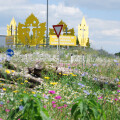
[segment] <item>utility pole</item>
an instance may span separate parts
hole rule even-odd
[[[46,38],[46,44],[48,44],[48,0],[47,1],[47,25]]]

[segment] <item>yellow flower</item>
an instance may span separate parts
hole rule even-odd
[[[25,91],[22,93],[26,93],[26,91]]]
[[[60,75],[62,74],[60,73],[59,73]]]
[[[26,83],[29,81],[25,80]]]
[[[49,84],[55,85],[58,83],[56,82],[52,82]]]
[[[118,85],[120,85],[120,82],[118,82]]]
[[[6,91],[6,88],[3,88],[4,91]]]
[[[0,84],[3,86],[5,84]]]
[[[12,92],[16,93],[19,91],[16,90]]]
[[[16,72],[13,70],[11,70],[11,72]]]
[[[74,73],[69,73],[72,74]]]
[[[9,74],[10,74],[10,71],[9,70],[5,70],[6,73]]]
[[[74,74],[73,74],[72,76],[78,76]]]
[[[24,100],[21,99],[20,101],[22,102]]]
[[[25,83],[20,83],[23,84]]]
[[[36,93],[32,91],[32,94],[34,94]]]
[[[62,74],[65,76],[66,75],[67,76],[69,74]]]
[[[43,77],[46,79],[51,79],[48,77]]]

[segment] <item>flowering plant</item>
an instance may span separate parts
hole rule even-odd
[[[22,119],[27,120],[31,120],[29,119],[36,120],[50,120],[49,115],[47,111],[44,107],[41,101],[42,97],[41,99],[41,96],[37,95],[37,96],[25,94],[24,94],[21,96],[23,100],[21,104],[17,107],[16,107],[9,112],[7,120],[12,120],[16,119],[17,120],[19,119],[24,120]]]

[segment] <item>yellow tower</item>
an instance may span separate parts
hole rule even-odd
[[[15,45],[16,41],[15,43],[17,33],[17,29],[16,22],[14,18],[15,17],[13,17],[10,23],[10,25],[7,25],[7,34],[8,38],[7,39],[9,39],[9,38],[10,37],[10,39],[12,38],[13,38],[13,45]],[[10,36],[14,36],[12,37],[11,38]]]
[[[85,18],[84,16],[80,25],[78,25],[78,39],[80,46],[84,46],[84,47],[89,45],[89,40],[88,36],[89,32],[88,27],[85,20]]]

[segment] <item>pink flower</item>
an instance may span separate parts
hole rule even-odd
[[[8,109],[4,110],[7,112],[10,112],[10,110]]]
[[[120,87],[120,85],[117,86]]]
[[[19,118],[18,120],[20,120]]]
[[[62,98],[60,97],[62,96],[56,96],[55,99],[57,99],[57,100]]]
[[[117,90],[117,92],[120,92],[120,90]]]
[[[98,99],[102,99],[104,97],[100,96],[102,97],[98,97]]]
[[[119,99],[115,98],[114,100],[117,101]]]
[[[44,107],[45,108],[46,108],[45,104]]]
[[[2,107],[4,106],[0,104],[0,107]]]
[[[53,108],[57,107],[56,106],[56,104],[53,104]]]
[[[7,103],[11,102],[9,101],[8,99]]]
[[[65,109],[67,106],[65,103],[64,105]]]
[[[3,120],[1,117],[0,120]]]
[[[55,94],[55,91],[49,91],[50,94]]]
[[[61,107],[56,107],[59,109],[63,108],[60,106]]]
[[[52,100],[52,104],[55,104],[57,102],[53,101]]]

